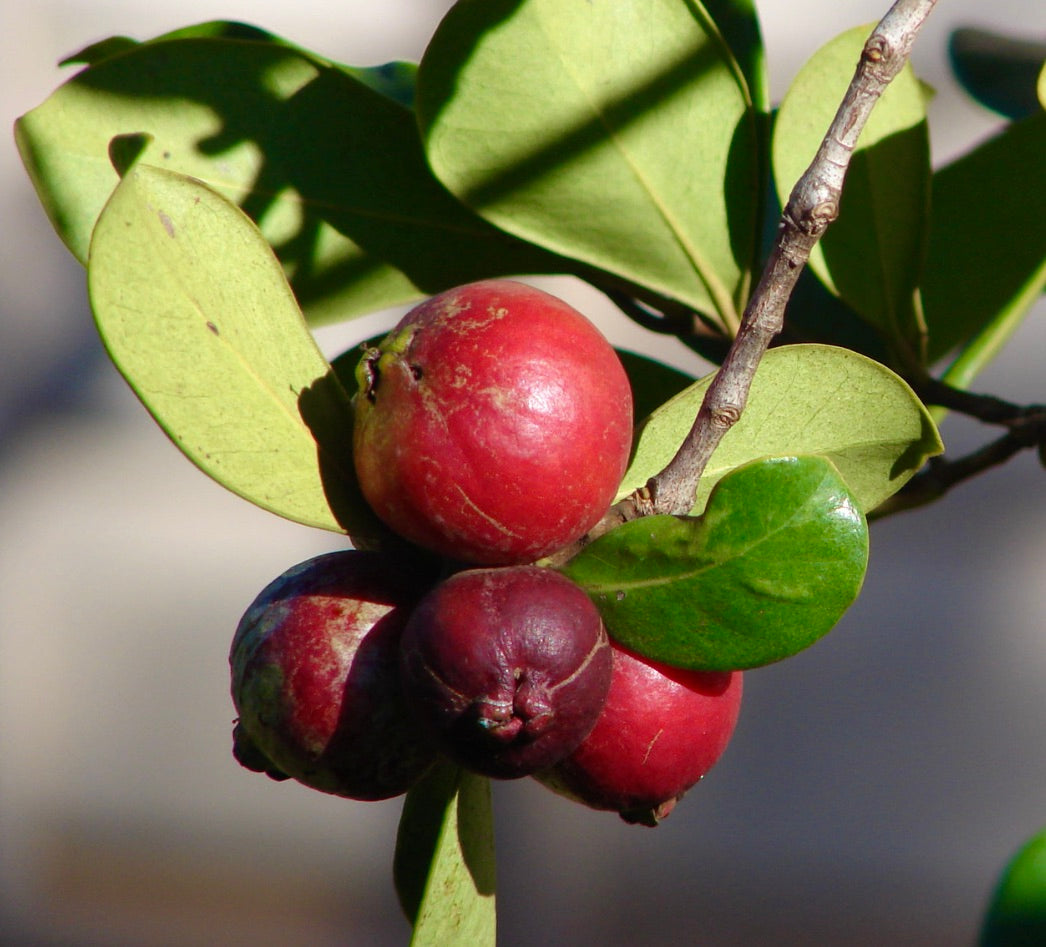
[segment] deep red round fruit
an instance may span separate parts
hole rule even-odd
[[[533,561],[579,538],[598,521],[612,502],[627,465],[632,438],[632,405],[629,381],[613,348],[590,321],[564,302],[538,289],[509,280],[489,280],[461,286],[433,297],[410,311],[378,348],[367,351],[356,370],[361,389],[355,400],[354,448],[356,471],[364,496],[381,519],[403,537],[453,559],[481,565],[519,564]]]
[[[401,643],[401,665],[407,701],[444,753],[471,769],[496,778],[516,778],[551,765],[577,747],[598,718],[610,683],[611,649],[599,614],[585,593],[568,579],[547,569],[524,566],[461,571],[436,587],[418,605],[405,628]]]
[[[231,648],[232,696],[239,718],[234,736],[234,755],[248,768],[291,777],[314,789],[355,799],[382,799],[404,793],[435,760],[435,750],[421,735],[406,710],[398,673],[398,645],[409,611],[428,583],[405,564],[373,553],[342,551],[316,557],[290,569],[261,592],[239,622]]]
[[[612,641],[613,675],[603,712],[589,735],[572,754],[536,777],[551,789],[594,808],[618,811],[626,821],[653,825],[668,815],[677,801],[713,767],[728,745],[738,719],[742,693],[742,672],[692,672],[653,662]]]

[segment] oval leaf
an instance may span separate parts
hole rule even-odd
[[[920,337],[916,300],[928,231],[930,159],[924,92],[909,65],[887,88],[873,110],[857,144],[845,181],[839,215],[812,252],[809,264],[824,284],[891,339],[903,341],[917,351]],[[822,48],[803,66],[783,99],[774,126],[772,150],[774,177],[782,205],[815,154],[853,75],[871,27],[858,27],[837,37]]]
[[[747,86],[747,97],[759,113],[769,114],[770,109],[769,89],[764,45],[755,0],[704,0],[703,6],[708,12],[738,65]]]
[[[862,510],[867,513],[903,486],[928,458],[944,449],[930,414],[908,385],[898,376],[878,362],[843,348],[819,345],[795,345],[772,349],[764,356],[754,378],[747,405],[739,421],[726,433],[702,475],[693,512],[701,511],[713,486],[730,470],[760,457],[816,454],[828,457],[837,467]],[[639,429],[634,456],[618,495],[627,495],[665,467],[689,432],[712,375],[700,380],[660,408]]]
[[[140,160],[198,178],[244,208],[276,249],[311,323],[330,322],[396,305],[473,279],[530,272],[569,272],[571,265],[497,230],[455,201],[433,177],[426,164],[413,112],[399,103],[412,95],[413,67],[398,63],[367,70],[343,68],[258,31],[221,32],[211,24],[125,48],[80,72],[16,124],[16,136],[22,158],[57,231],[76,258],[84,262],[93,225],[118,180],[107,154],[111,138],[148,135]]]
[[[1046,153],[1046,113],[1040,112],[1010,126],[934,174],[931,236],[922,293],[932,359],[944,356],[958,344],[972,346],[960,374],[948,376],[951,382],[964,387],[1005,343],[1046,286],[1046,186],[1041,175],[1030,174],[1028,169],[1040,166]]]
[[[859,594],[867,562],[868,540],[866,520],[838,472],[822,457],[793,457],[760,461],[735,470],[718,483],[701,518],[650,517],[627,523],[591,543],[562,570],[585,589],[602,612],[609,633],[627,646],[651,658],[682,668],[717,670],[742,669],[764,665],[796,654],[826,635]]]
[[[100,216],[91,245],[88,269],[88,289],[98,328],[110,356],[157,422],[193,463],[224,486],[267,510],[308,525],[371,535],[372,516],[354,491],[353,464],[343,445],[351,445],[351,412],[348,400],[308,330],[277,260],[256,228],[238,208],[197,181],[160,169],[136,164],[125,176]],[[330,447],[319,447],[313,428]]]
[[[447,763],[439,764],[408,792],[401,816],[395,851],[394,878],[403,910],[414,927],[412,947],[458,945],[493,947],[496,941],[494,830],[489,780]]]
[[[697,3],[676,1],[599,3],[574,0],[483,0],[456,4],[438,28],[419,66],[417,108],[429,162],[438,178],[466,204],[503,229],[563,255],[579,260],[720,317],[727,327],[736,327],[745,296],[757,225],[759,191],[756,122],[746,81],[706,11]]]

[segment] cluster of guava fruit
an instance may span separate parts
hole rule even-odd
[[[733,732],[741,700],[742,673],[683,671],[648,660],[611,640],[596,607],[583,589],[539,560],[581,539],[611,506],[629,459],[633,426],[630,383],[613,348],[589,320],[555,296],[511,280],[488,280],[445,291],[411,310],[378,347],[365,349],[357,370],[353,441],[357,477],[365,500],[404,544],[383,550],[348,550],[324,554],[290,569],[262,591],[239,622],[231,649],[235,757],[247,768],[352,799],[385,799],[406,792],[440,756],[499,780],[532,775],[547,787],[594,808],[618,811],[627,821],[655,824],[717,762]]]

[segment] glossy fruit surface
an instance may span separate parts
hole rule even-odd
[[[381,799],[404,793],[435,760],[435,749],[421,737],[405,709],[398,673],[398,642],[411,607],[426,588],[427,579],[402,562],[373,553],[342,551],[316,557],[289,570],[264,588],[241,619],[231,647],[232,695],[239,717],[233,752],[247,768],[285,774],[314,789],[355,799]]]
[[[598,718],[610,683],[611,653],[600,616],[585,593],[566,578],[547,569],[525,566],[461,571],[432,590],[414,610],[401,641],[401,664],[407,701],[444,753],[471,769],[496,778],[515,778],[548,766],[576,748]]]
[[[676,669],[642,657],[613,641],[613,676],[603,712],[587,738],[571,754],[549,770],[536,775],[547,787],[594,808],[618,811],[626,821],[653,825],[668,815],[680,797],[710,770],[728,746],[739,714],[742,692],[742,672],[701,672]]]
[[[357,370],[360,391],[355,400],[354,458],[362,492],[379,517],[404,538],[452,558],[479,566],[529,563],[579,538],[596,523],[612,502],[628,462],[632,433],[632,405],[629,381],[613,348],[589,320],[553,295],[511,280],[488,280],[452,289],[430,299],[411,310],[377,349],[367,350]]]

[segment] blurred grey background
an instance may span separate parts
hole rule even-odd
[[[0,154],[0,942],[14,945],[395,945],[409,938],[392,894],[390,863],[399,803],[351,803],[247,773],[231,759],[227,650],[235,622],[258,590],[290,564],[338,545],[336,538],[276,519],[215,486],[177,454],[106,361],[93,334],[81,270],[59,243],[37,203],[8,134]],[[935,506],[876,524],[865,594],[828,638],[792,661],[748,674],[742,721],[724,761],[661,828],[649,831],[567,803],[528,781],[495,785],[503,945],[934,945],[971,943],[997,872],[1021,840],[1046,822],[1046,513],[1043,472],[1030,454],[960,489]],[[136,0],[36,0],[32,5],[0,0],[0,103],[6,128],[64,79],[56,60],[95,40],[117,33],[140,37],[219,16],[251,21],[336,59],[363,65],[419,56],[449,0],[184,1],[169,8]],[[1022,37],[1046,35],[1046,8],[1036,0],[942,0],[915,47],[915,67],[937,90],[930,121],[938,164],[993,130],[997,120],[965,98],[947,71],[945,40],[955,26],[990,26]],[[794,0],[761,4],[775,99],[807,56],[838,31],[882,15],[887,0]],[[978,387],[1016,401],[1042,401],[1046,310],[1042,303]],[[546,284],[586,309],[614,341],[652,352],[657,344],[584,287],[555,279]],[[396,312],[319,334],[329,355],[394,321]],[[951,419],[943,429],[951,450],[970,449],[991,432]],[[677,348],[657,351],[676,364],[703,372],[697,358]]]

